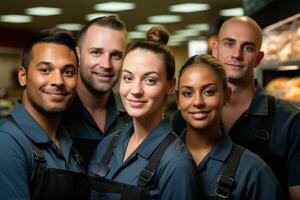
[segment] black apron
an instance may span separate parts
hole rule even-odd
[[[114,182],[98,176],[84,174],[84,168],[80,157],[76,150],[72,149],[73,156],[81,169],[81,172],[75,172],[59,169],[47,168],[47,164],[45,159],[41,150],[32,143],[34,151],[36,169],[32,177],[30,184],[31,200],[53,200],[57,199],[74,200],[86,200],[90,199],[97,200],[103,199],[107,200],[112,199],[133,200],[131,199],[139,200],[150,199],[147,195],[147,188]]]
[[[154,151],[151,155],[148,163],[139,176],[137,186],[116,182],[111,180],[107,180],[103,178],[106,174],[108,170],[107,166],[112,156],[113,149],[118,139],[119,134],[115,134],[110,143],[107,150],[104,155],[100,163],[91,163],[90,167],[96,169],[92,171],[96,173],[91,182],[91,199],[95,200],[102,199],[109,199],[136,200],[151,199],[149,195],[149,190],[152,185],[156,170],[160,160],[166,149],[172,142],[176,137],[174,133],[169,133]]]
[[[73,146],[71,149],[71,155],[75,160],[81,172],[75,172],[62,169],[47,168],[47,162],[41,150],[42,146],[38,146],[32,142],[28,137],[28,139],[33,149],[35,164],[35,170],[30,171],[29,173],[31,177],[30,182],[30,192],[32,200],[53,200],[57,199],[74,200],[86,200],[90,199],[95,200],[105,199],[107,200],[111,199],[132,200],[145,200],[150,199],[148,191],[152,180],[155,174],[155,172],[160,160],[166,149],[176,137],[173,133],[169,133],[152,154],[147,165],[142,171],[139,177],[138,186],[121,183],[105,179],[98,173],[95,175],[87,175],[85,172],[84,163],[81,157]],[[100,167],[100,171],[105,172],[106,167],[111,157],[113,148],[119,135],[116,134],[112,140],[106,153],[101,162],[101,166],[105,168]],[[7,117],[17,126],[18,126],[12,117]]]
[[[89,183],[89,179],[85,172],[82,160],[80,156],[74,148],[71,149],[71,153],[80,169],[80,172],[66,171],[68,170],[61,169],[47,168],[47,163],[44,157],[42,152],[35,144],[31,142],[33,148],[35,163],[35,170],[32,175],[30,183],[30,191],[32,200],[42,200],[65,199],[72,199],[77,200],[89,199],[90,194]]]
[[[27,137],[28,140],[32,147],[34,155],[34,160],[35,170],[31,169],[28,173],[30,178],[30,195],[32,200],[46,200],[63,199],[82,200],[89,199],[90,193],[90,178],[86,175],[83,161],[81,157],[76,150],[72,146],[71,151],[71,155],[75,160],[80,171],[81,172],[76,172],[68,171],[63,169],[47,168],[47,162],[41,150],[43,143],[40,147]],[[22,130],[11,115],[5,117],[21,130]]]

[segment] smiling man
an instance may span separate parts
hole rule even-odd
[[[0,199],[40,199],[73,195],[75,189],[68,189],[72,184],[72,179],[68,176],[68,183],[64,184],[64,175],[67,171],[80,172],[83,168],[78,155],[72,147],[72,140],[65,131],[59,124],[63,112],[72,101],[76,91],[77,71],[78,60],[76,52],[76,43],[72,36],[64,30],[54,28],[43,30],[33,37],[25,47],[22,59],[22,64],[18,72],[18,79],[23,91],[21,101],[16,101],[10,117],[0,120],[0,158],[1,162],[0,169]],[[60,182],[59,186],[62,190],[57,189]]]
[[[63,123],[72,135],[74,141],[74,145],[83,157],[87,165],[91,156],[100,140],[111,133],[122,129],[130,119],[125,111],[117,93],[113,92],[113,88],[118,80],[123,60],[124,53],[126,45],[126,30],[123,22],[113,16],[105,16],[93,20],[87,23],[78,34],[78,45],[77,52],[80,60],[77,90],[77,95],[71,107],[68,109],[63,118]]]

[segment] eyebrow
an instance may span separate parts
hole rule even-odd
[[[42,61],[38,63],[37,64],[36,66],[42,65],[53,66],[53,63],[48,61]]]
[[[100,51],[104,51],[104,48],[100,47],[91,47],[87,50],[95,50]],[[124,53],[125,52],[115,49],[113,49],[110,54],[114,53],[118,53],[123,55]]]
[[[52,62],[46,61],[42,61],[40,62],[35,66],[45,65],[49,67],[53,67],[54,66]],[[76,68],[76,65],[72,64],[66,64],[62,67],[65,68]]]
[[[71,64],[67,64],[63,66],[65,67],[63,68],[76,68],[77,66],[78,65]]]
[[[224,41],[236,42],[236,40],[232,38],[226,37],[227,38],[223,38],[221,41],[223,42]],[[242,44],[243,46],[247,45],[251,45],[255,47],[256,47],[255,43],[246,41],[247,42],[243,42]]]
[[[152,74],[157,74],[159,76],[161,75],[159,73],[154,71],[151,71],[144,74],[144,76],[146,76]],[[122,72],[126,72],[130,74],[134,74],[130,71],[125,69],[123,70],[122,71]]]
[[[217,84],[215,83],[210,83],[206,84],[200,87],[205,88],[206,88],[210,86],[217,86]],[[192,89],[194,87],[192,86],[187,85],[183,85],[178,88],[180,89],[184,88],[188,89]]]

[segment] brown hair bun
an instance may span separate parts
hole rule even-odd
[[[166,45],[168,43],[169,37],[169,33],[164,29],[160,27],[152,27],[147,33],[147,40],[150,41],[156,42]]]

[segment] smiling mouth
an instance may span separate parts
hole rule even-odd
[[[142,100],[128,100],[128,101],[132,107],[140,107],[146,103],[146,101]]]
[[[110,74],[98,72],[93,72],[94,74],[101,77],[105,77],[110,78],[114,76],[113,74]]]
[[[207,111],[191,111],[193,112],[189,112],[189,116],[190,114],[194,119],[198,120],[202,120],[206,118],[208,116],[209,112]]]
[[[243,68],[244,66],[245,65],[238,64],[234,64],[226,63],[226,65],[237,68]]]

